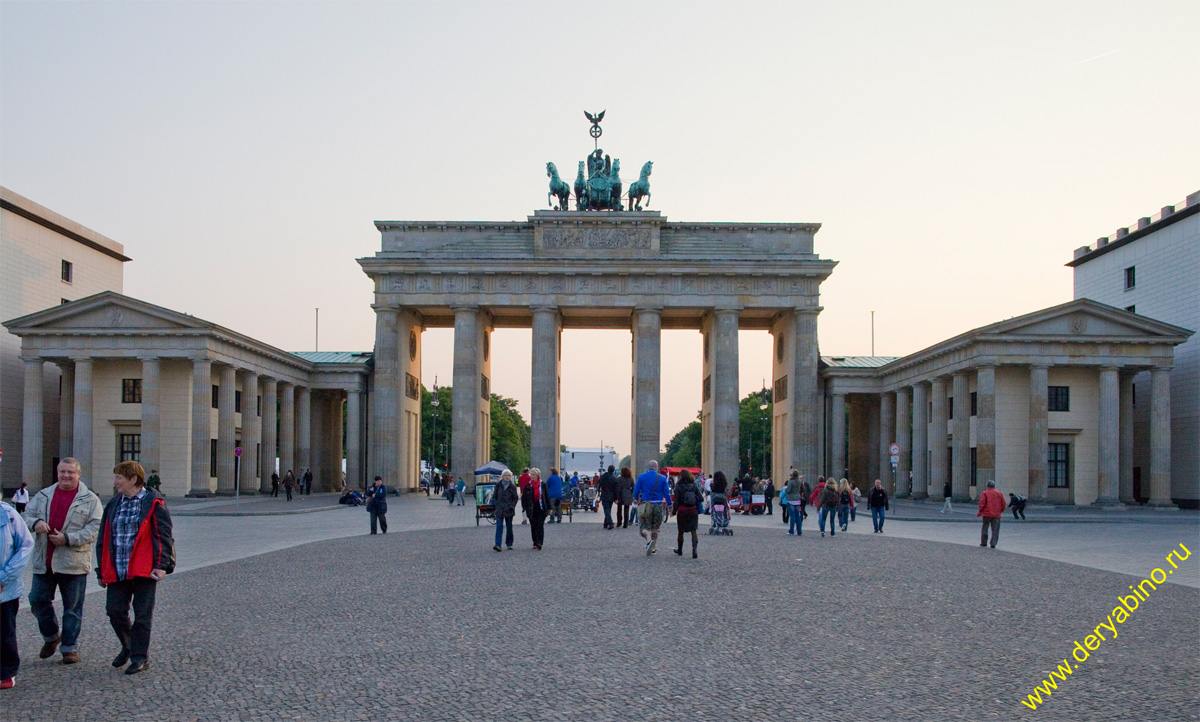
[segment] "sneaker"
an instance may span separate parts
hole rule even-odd
[[[9,689],[13,688],[15,685],[15,676],[7,679],[0,680],[0,690]]]
[[[650,556],[653,552],[653,551],[651,547],[652,542],[648,541],[645,546],[645,552],[646,556]]]
[[[513,546],[507,546],[507,551],[511,551],[513,550]]]
[[[76,652],[64,652],[62,655],[62,664],[66,665],[77,664],[80,660],[80,655]]]
[[[821,533],[822,538],[823,537],[825,537],[825,533],[823,530]]]
[[[51,640],[45,641],[39,653],[39,657],[42,659],[48,658],[54,655],[58,648],[61,640],[61,635]]]
[[[502,552],[502,550],[500,546],[497,545],[493,547],[493,550],[496,552]]]

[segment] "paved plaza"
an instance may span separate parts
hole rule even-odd
[[[635,530],[604,531],[598,514],[577,513],[575,523],[548,526],[545,551],[530,551],[528,527],[516,526],[516,551],[491,552],[493,526],[475,526],[474,511],[417,495],[390,500],[390,534],[369,538],[363,509],[329,508],[330,497],[318,495],[294,502],[252,500],[176,504],[180,569],[159,588],[150,671],[130,679],[108,666],[117,649],[103,613],[103,594],[88,595],[79,666],[37,660],[38,639],[32,616],[23,610],[18,624],[23,660],[17,688],[0,696],[5,720],[644,720],[877,720],[1199,720],[1198,555],[1180,565],[1181,583],[1162,584],[1036,712],[1019,704],[1126,595],[1178,543],[1197,549],[1197,519],[1186,513],[1158,522],[1003,524],[1000,550],[979,549],[976,524],[889,520],[885,536],[871,534],[869,516],[860,517],[850,533],[822,539],[809,518],[803,538],[787,537],[778,518],[735,518],[733,538],[702,537],[699,561],[672,555],[674,525],[656,557],[646,558]],[[1085,565],[1040,558],[1052,546]],[[197,512],[231,508],[239,516],[202,516]],[[1136,577],[1093,567],[1140,569]],[[260,514],[304,508],[313,513]]]

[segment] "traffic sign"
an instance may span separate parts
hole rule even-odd
[[[240,457],[242,454],[242,448],[240,447],[236,447],[234,451],[234,453],[236,457]]]
[[[889,448],[889,454],[894,457],[898,456],[900,453],[900,447],[898,443],[892,443]]]
[[[899,461],[899,456],[898,454],[894,454],[890,456],[890,463],[893,465],[897,465]]]

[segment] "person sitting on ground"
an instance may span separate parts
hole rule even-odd
[[[1010,506],[1014,519],[1020,518],[1019,519],[1024,520],[1026,516],[1024,512],[1027,500],[1027,496],[1010,493]]]

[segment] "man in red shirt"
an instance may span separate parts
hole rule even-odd
[[[518,486],[521,498],[524,498],[531,481],[531,477],[529,473],[529,468],[525,467],[518,479]],[[528,518],[522,504],[522,524],[528,524]]]
[[[978,502],[978,511],[977,516],[983,518],[981,536],[981,547],[988,546],[988,537],[989,527],[991,530],[991,539],[990,546],[994,549],[998,541],[1001,518],[1006,506],[1006,503],[1002,494],[996,490],[994,481],[988,481],[986,490],[980,495]]]
[[[36,535],[32,565],[33,575],[29,598],[31,610],[37,619],[44,643],[39,656],[44,659],[50,657],[62,646],[62,660],[64,664],[74,664],[80,660],[76,648],[82,621],[82,612],[87,576],[92,570],[92,546],[99,534],[102,515],[100,499],[80,481],[80,466],[76,459],[68,457],[61,460],[57,468],[57,483],[39,491],[30,502],[23,517],[30,530]],[[61,631],[53,603],[56,590],[61,594],[63,609]]]

